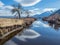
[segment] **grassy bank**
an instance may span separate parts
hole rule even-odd
[[[1,37],[0,41],[0,45],[4,44],[5,42],[13,37],[20,32],[23,31],[24,28],[28,28],[36,19],[32,18],[26,18],[16,19],[4,18],[0,18],[0,35],[2,34],[2,36],[0,36],[0,39]]]

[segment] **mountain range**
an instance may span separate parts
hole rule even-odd
[[[47,11],[40,14],[39,14],[32,16],[31,17],[39,19],[40,18],[46,17],[51,15],[55,13],[59,13],[60,15],[60,8],[59,10],[55,11],[57,10],[54,11],[50,10],[52,11]],[[15,16],[0,16],[0,18],[15,18]]]
[[[40,14],[41,15],[37,15],[31,16],[35,18],[40,18],[47,17],[54,13],[56,13],[56,9],[55,11],[50,10],[52,11],[47,11]],[[60,10],[59,9],[59,11],[60,11]]]

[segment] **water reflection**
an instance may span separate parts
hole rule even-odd
[[[7,44],[12,45],[10,44],[14,45],[18,45],[19,43],[18,44],[14,42],[15,40],[16,39],[17,39],[16,42],[18,40],[26,42],[28,38],[29,39],[35,39],[40,36],[41,36],[39,33],[31,29],[27,29],[24,31],[23,32],[20,36],[20,34],[18,34],[13,38],[16,38],[8,41],[3,45],[9,45]]]
[[[47,22],[46,24],[44,23],[42,22],[44,21],[39,20],[35,21],[32,25],[32,27],[30,27],[29,31],[28,29],[25,31],[24,32],[21,36],[18,35],[13,38],[12,38],[10,42],[8,41],[9,42],[5,44],[11,44],[12,45],[11,42],[14,44],[19,45],[60,45],[60,30],[58,31],[57,31],[53,28],[48,25],[46,27]]]
[[[20,40],[25,41],[26,41],[26,38],[31,39],[37,38],[37,37],[41,36],[39,33],[31,29],[27,29],[21,34],[23,35],[19,35],[19,34],[16,36],[15,37]]]
[[[41,26],[45,27],[49,27],[49,25],[44,23],[41,21],[36,21],[32,24],[34,28],[35,27],[39,27]]]

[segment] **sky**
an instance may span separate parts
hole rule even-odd
[[[0,0],[0,16],[15,16],[11,14],[10,10],[12,10],[14,8],[10,5],[19,4],[17,3],[21,4],[24,9],[28,9],[30,12],[31,17],[32,16],[37,14],[41,15],[40,14],[47,11],[52,11],[50,10],[55,11],[56,9],[60,9],[60,5],[58,4],[60,4],[60,0]],[[42,26],[41,25],[47,28],[50,27],[48,25],[43,23],[44,22],[39,21],[35,21],[33,24],[33,26],[38,27]],[[31,30],[31,31],[35,33],[33,34],[37,36],[29,36],[31,37],[27,36],[24,36],[24,35],[20,37],[22,39],[19,39],[25,41],[25,39],[24,38],[34,38],[40,36],[40,34]],[[26,13],[21,14],[24,16],[25,14]],[[25,37],[23,38],[21,37]],[[25,34],[25,33],[24,32],[24,34]]]
[[[60,0],[0,0],[0,9],[10,9],[10,10],[14,8],[11,5],[18,4],[18,3],[21,4],[21,5],[24,9],[27,9],[33,13],[34,16],[35,14],[41,14],[42,12],[45,12],[45,11],[55,10],[55,9],[60,9],[59,3],[60,4]],[[3,10],[5,13],[3,13],[3,14],[1,13],[1,15],[4,15],[5,13],[8,13],[8,11],[6,12],[5,10]],[[1,11],[0,11],[1,12]],[[11,14],[10,15],[11,15]]]

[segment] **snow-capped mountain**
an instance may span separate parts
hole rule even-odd
[[[52,14],[57,14],[55,13],[60,14],[60,9],[56,11]]]
[[[40,14],[41,15],[35,15],[31,17],[38,18],[42,18],[50,15],[54,13],[56,10],[54,11],[50,10],[52,11],[47,11]]]

